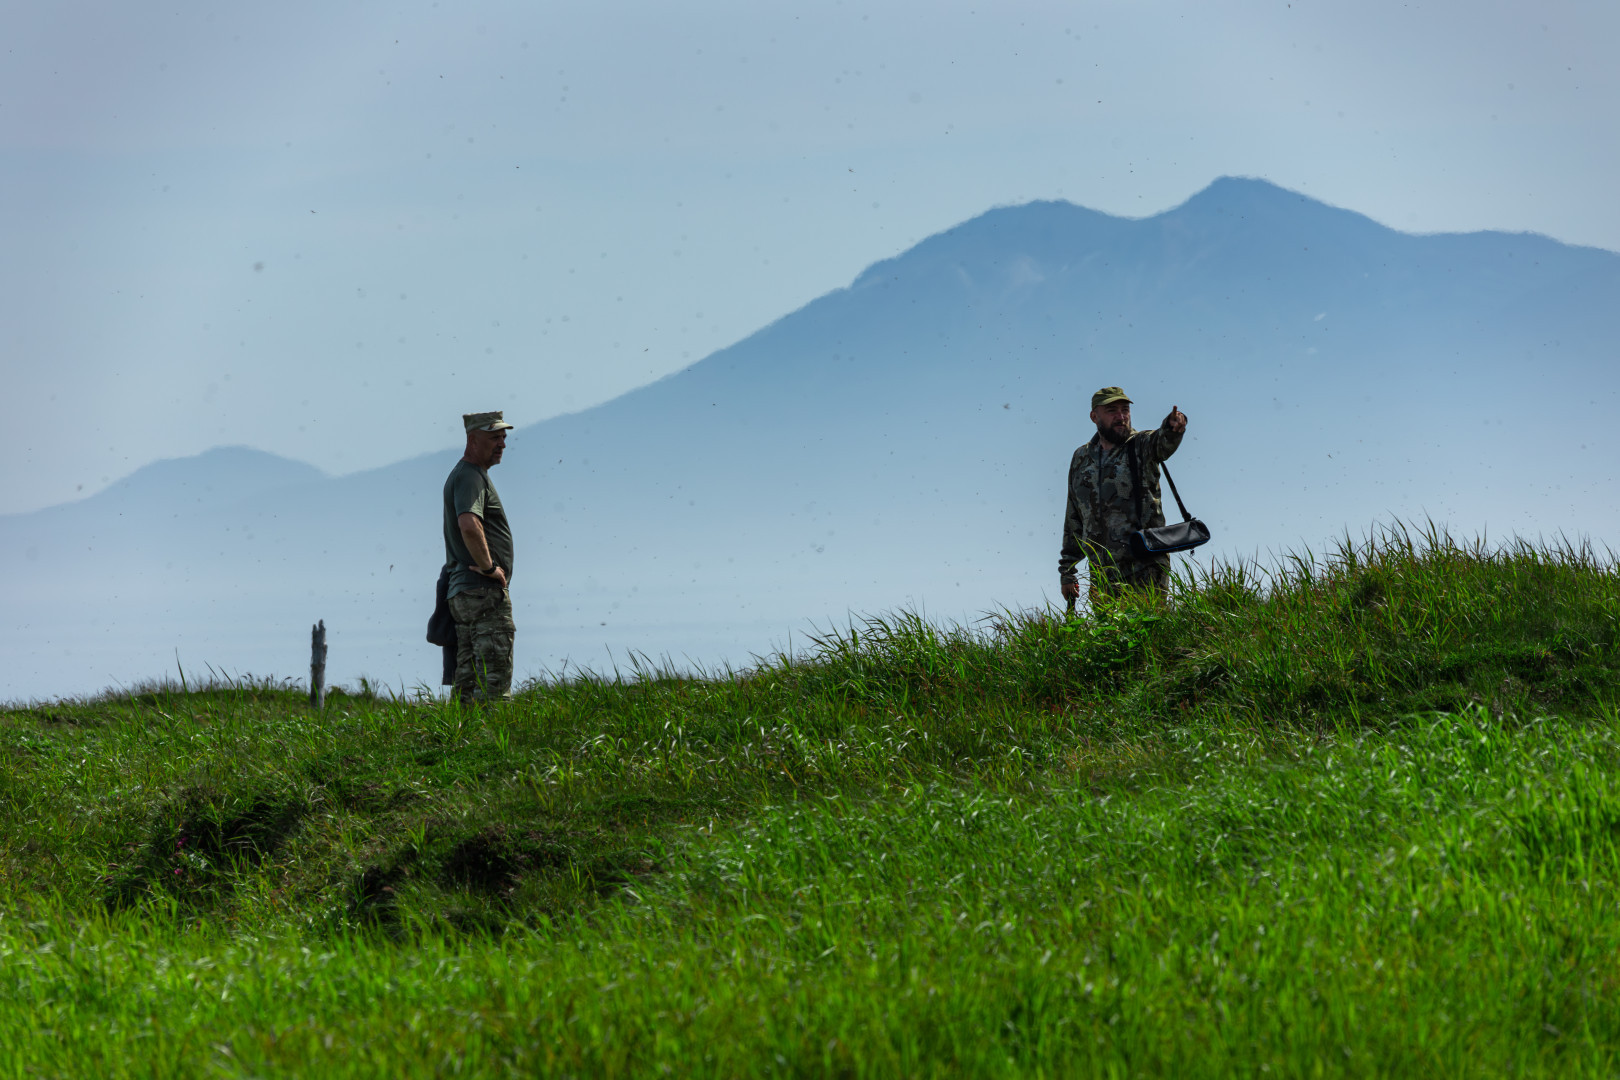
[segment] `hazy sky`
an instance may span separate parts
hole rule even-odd
[[[0,7],[0,330],[7,393],[0,397],[0,512],[26,510],[87,494],[149,461],[242,442],[345,473],[455,442],[460,411],[502,407],[519,424],[587,406],[702,358],[925,236],[999,204],[1054,197],[1133,217],[1174,206],[1221,174],[1258,175],[1407,230],[1531,229],[1567,241],[1620,249],[1619,4],[1604,2],[906,3],[412,3],[52,2]]]

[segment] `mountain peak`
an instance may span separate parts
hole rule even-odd
[[[989,262],[1008,256],[1060,257],[1062,252],[1102,244],[1133,224],[1131,219],[1117,217],[1063,200],[1039,200],[993,208],[952,228],[933,235],[896,256],[871,265],[857,277],[850,288],[872,285],[898,272],[915,273],[966,260]]]
[[[1013,256],[1064,262],[1074,254],[1119,243],[1145,226],[1152,232],[1159,226],[1182,227],[1217,236],[1238,232],[1274,232],[1291,237],[1325,228],[1347,236],[1384,228],[1363,215],[1329,205],[1261,178],[1222,176],[1176,207],[1144,219],[1116,216],[1061,200],[1038,200],[995,208],[928,238],[901,254],[868,267],[850,286],[857,289],[889,279],[967,262],[989,264]]]
[[[1178,206],[1159,214],[1160,218],[1202,221],[1241,220],[1252,227],[1257,225],[1295,227],[1309,223],[1314,225],[1333,224],[1343,227],[1367,227],[1384,228],[1362,214],[1333,206],[1311,196],[1282,187],[1270,181],[1252,177],[1222,176]]]

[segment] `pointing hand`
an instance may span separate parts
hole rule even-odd
[[[1187,416],[1179,410],[1178,406],[1173,406],[1170,414],[1166,417],[1163,426],[1173,434],[1180,435],[1185,432],[1188,420]]]

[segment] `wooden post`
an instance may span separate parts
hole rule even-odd
[[[327,650],[325,620],[320,620],[312,629],[312,645],[310,691],[310,704],[317,709],[322,709],[324,705],[324,680]]]

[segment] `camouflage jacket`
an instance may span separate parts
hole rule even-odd
[[[1076,580],[1076,563],[1089,557],[1093,575],[1100,575],[1113,582],[1132,581],[1145,567],[1131,552],[1128,541],[1130,532],[1165,524],[1160,495],[1160,465],[1176,451],[1183,437],[1161,428],[1149,432],[1133,431],[1125,446],[1106,451],[1096,436],[1075,451],[1069,468],[1067,501],[1059,566],[1061,580]],[[1143,506],[1146,521],[1136,522],[1136,505],[1131,466],[1126,453],[1137,453],[1144,490]],[[1169,564],[1169,555],[1151,556],[1150,563]]]

